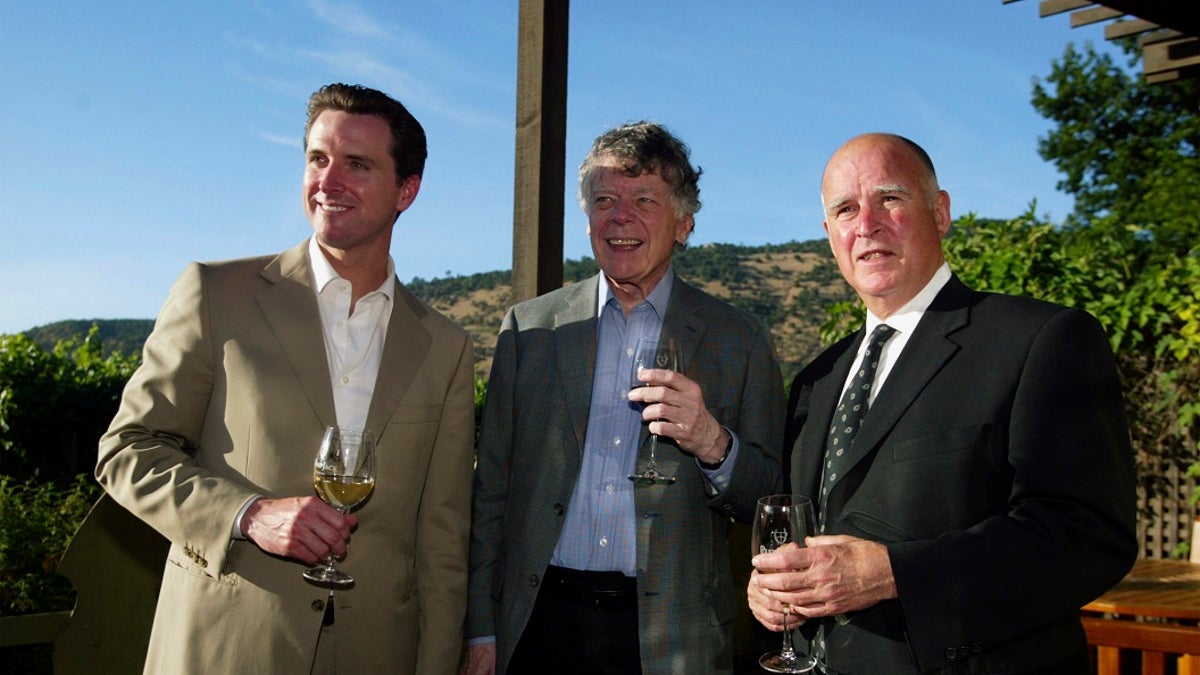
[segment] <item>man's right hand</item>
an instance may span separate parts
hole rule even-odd
[[[355,515],[344,515],[318,498],[310,496],[278,499],[259,498],[246,509],[240,524],[240,529],[244,536],[268,553],[295,559],[310,565],[324,560],[331,551],[339,559],[346,554],[348,540],[353,529],[358,523]]]
[[[469,646],[466,661],[459,675],[495,675],[497,652],[495,642],[487,642]]]

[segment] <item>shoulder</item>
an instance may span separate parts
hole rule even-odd
[[[580,316],[595,315],[598,287],[598,278],[594,278],[559,288],[536,297],[514,304],[508,312],[509,318],[525,325],[545,325],[553,322],[555,318],[565,312]]]
[[[668,311],[676,310],[687,315],[700,315],[709,326],[721,326],[727,329],[757,333],[766,330],[766,323],[759,317],[744,309],[737,307],[725,300],[716,297],[692,285],[677,277],[672,292],[671,307]]]
[[[978,299],[971,307],[971,324],[1005,334],[1017,331],[1040,332],[1049,327],[1072,327],[1089,331],[1102,331],[1100,322],[1086,310],[1029,297],[987,292],[975,292]]]

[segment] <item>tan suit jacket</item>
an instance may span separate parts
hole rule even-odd
[[[333,397],[306,246],[302,244],[278,256],[189,266],[174,286],[145,347],[144,362],[127,385],[118,414],[101,442],[96,476],[116,500],[171,540],[146,666],[147,673],[307,673],[314,653],[328,591],[302,579],[303,564],[266,554],[251,542],[232,539],[232,523],[243,504],[255,494],[277,497],[312,495],[312,461],[325,426],[336,423]],[[357,673],[454,673],[460,655],[465,596],[473,427],[472,349],[467,333],[398,286],[367,425],[378,435],[377,485],[362,509],[343,567],[357,579],[356,587],[335,593],[338,670]]]

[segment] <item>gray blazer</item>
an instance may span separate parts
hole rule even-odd
[[[687,375],[701,385],[709,412],[739,436],[741,446],[729,487],[712,498],[693,456],[660,444],[659,468],[678,477],[678,483],[636,488],[639,633],[644,673],[732,673],[732,622],[744,591],[734,587],[727,538],[731,519],[749,522],[757,498],[782,488],[780,464],[784,408],[780,371],[767,328],[758,320],[676,279],[669,302],[662,334],[676,338]],[[504,672],[532,610],[540,582],[556,546],[583,458],[596,350],[598,276],[514,306],[505,317],[497,346],[482,423],[473,499],[467,637],[496,635],[499,673]]]

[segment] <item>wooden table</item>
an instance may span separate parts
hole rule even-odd
[[[1168,655],[1177,659],[1177,672],[1181,674],[1200,675],[1200,564],[1173,560],[1139,560],[1123,580],[1103,595],[1082,608],[1084,626],[1088,634],[1089,643],[1097,647],[1097,672],[1101,675],[1115,675],[1120,673],[1120,649],[1142,651],[1142,675],[1162,674],[1165,670],[1164,664]]]

